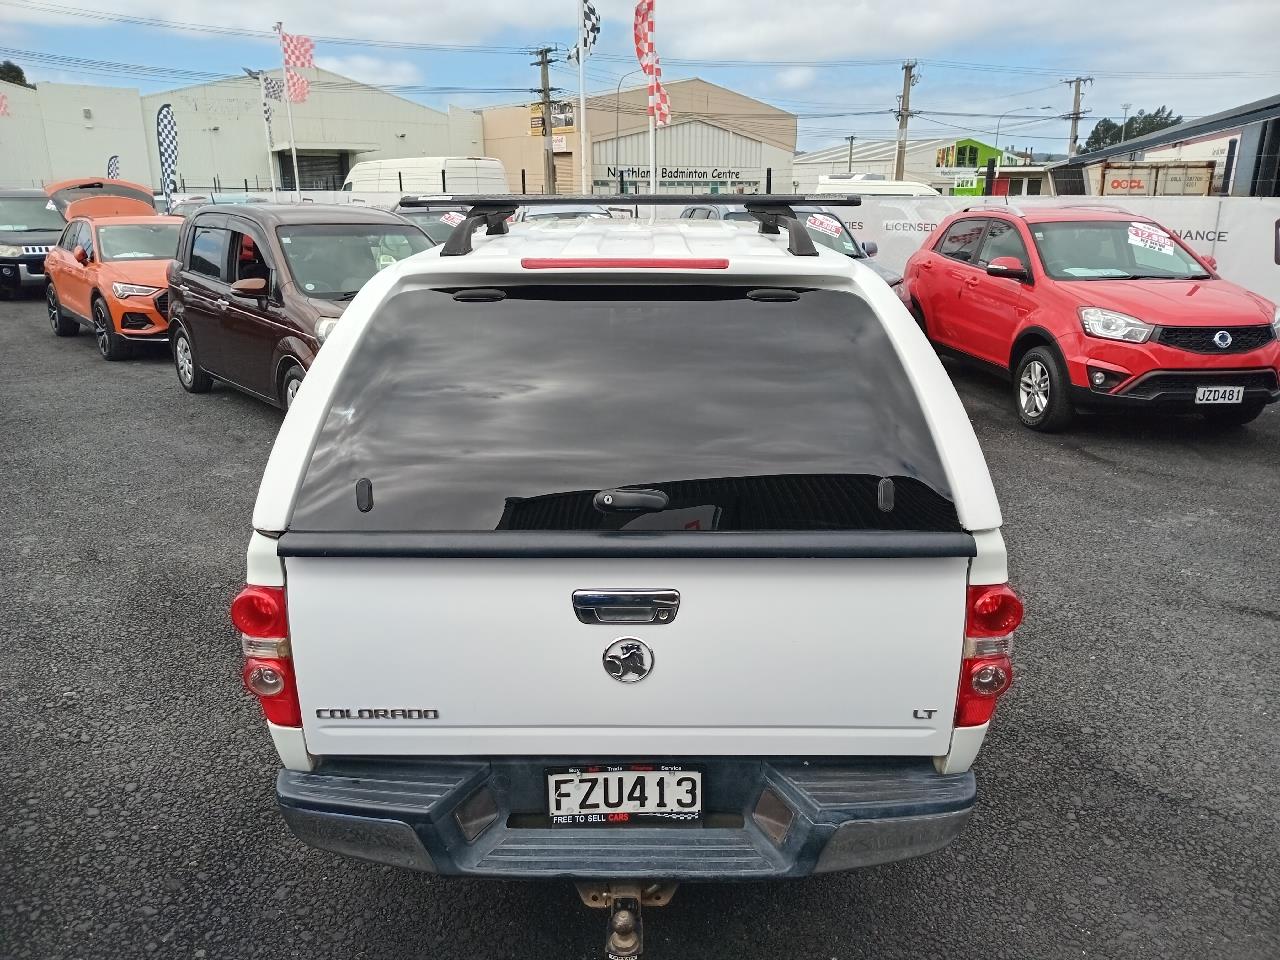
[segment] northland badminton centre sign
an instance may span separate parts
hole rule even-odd
[[[660,180],[703,181],[730,181],[743,179],[743,171],[717,167],[707,168],[672,168],[660,167]],[[647,180],[650,176],[649,168],[636,166],[622,167],[608,166],[607,177],[611,179]]]

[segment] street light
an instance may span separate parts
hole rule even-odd
[[[615,166],[619,171],[619,179],[622,180],[621,174],[620,157],[620,146],[619,142],[620,134],[620,92],[623,82],[629,77],[637,73],[643,72],[643,68],[637,68],[625,74],[620,77],[615,94]]]
[[[1014,113],[1021,111],[1028,111],[1038,109],[1043,111],[1054,109],[1047,105],[1039,108],[1028,106],[1013,108],[998,116],[994,137],[996,141],[995,145],[998,152],[996,167],[997,173],[1002,168],[1003,150],[999,142],[1000,138],[999,133],[1002,120],[1006,117]]]

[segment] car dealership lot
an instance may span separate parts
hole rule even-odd
[[[103,363],[90,336],[55,341],[39,300],[0,304],[0,450],[9,528],[0,545],[4,717],[0,876],[0,957],[599,957],[604,916],[582,908],[569,885],[442,881],[332,857],[296,843],[273,808],[276,762],[253,701],[239,687],[240,652],[226,621],[226,606],[240,584],[251,506],[281,413],[227,388],[188,397],[162,353],[123,363]],[[979,809],[964,836],[938,855],[856,873],[801,882],[681,888],[669,909],[646,911],[647,957],[984,957],[1274,956],[1280,949],[1280,803],[1280,745],[1275,698],[1279,675],[1280,409],[1238,432],[1220,435],[1194,421],[1085,420],[1065,436],[1037,436],[1018,424],[1001,384],[952,366],[1001,495],[1012,578],[1027,600],[1027,621],[1017,637],[1015,682],[978,764]]]

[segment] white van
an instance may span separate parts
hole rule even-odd
[[[436,156],[364,161],[352,167],[342,187],[345,192],[446,193],[461,194],[506,194],[511,192],[504,166],[500,160],[483,157],[440,157]]]
[[[920,182],[869,178],[861,174],[834,174],[820,176],[816,190],[816,194],[855,194],[863,196],[895,196],[904,197],[941,196],[940,191]]]

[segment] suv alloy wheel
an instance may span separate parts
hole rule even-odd
[[[1043,432],[1056,432],[1068,426],[1075,415],[1068,394],[1069,381],[1064,368],[1055,351],[1048,347],[1038,346],[1027,351],[1018,362],[1013,380],[1013,397],[1016,414],[1025,426]]]

